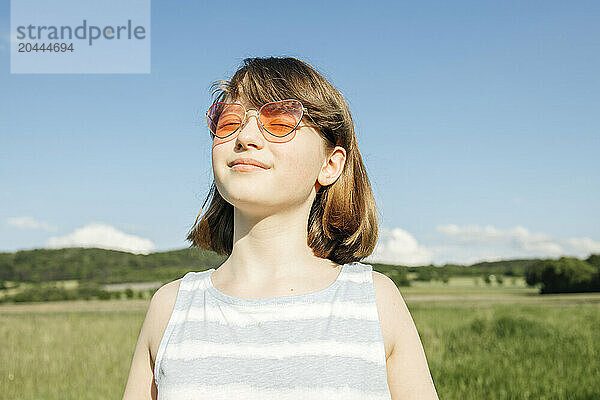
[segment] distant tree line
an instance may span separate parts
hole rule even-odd
[[[19,298],[31,297],[52,298],[62,297],[77,298],[105,298],[110,295],[102,292],[100,285],[114,283],[159,281],[166,283],[179,278],[189,271],[199,271],[218,267],[226,258],[213,252],[198,248],[191,248],[141,255],[118,251],[93,248],[65,248],[24,250],[11,253],[0,253],[0,291],[6,289],[5,281],[29,283],[40,283],[73,280],[79,281],[79,288],[67,290],[58,286],[42,285],[21,291]],[[371,263],[376,270],[387,275],[399,286],[411,286],[410,274],[416,275],[415,281],[438,281],[448,283],[450,277],[461,276],[483,277],[487,282],[493,274],[497,283],[502,284],[503,276],[524,277],[529,286],[539,285],[542,293],[581,292],[600,291],[600,255],[592,255],[585,260],[569,257],[563,257],[557,260],[521,259],[485,262],[469,265],[446,264],[442,266],[428,265],[416,267],[378,263]]]
[[[600,292],[600,254],[593,254],[585,260],[569,257],[563,257],[556,259],[541,260],[535,263],[527,270],[526,277],[526,281],[528,285],[532,285],[541,284],[541,294],[552,293],[598,292]]]
[[[440,266],[433,265],[414,267],[372,263],[375,269],[386,274],[399,286],[410,286],[409,271],[417,274],[415,281],[428,281],[437,280],[443,282],[448,282],[450,276],[466,276],[483,277],[484,284],[492,284],[492,277],[497,284],[502,285],[504,281],[503,276],[515,277],[524,276],[528,286],[540,286],[540,294],[555,293],[600,292],[600,254],[593,254],[584,260],[573,257],[562,257],[558,259],[543,259],[507,260],[492,262],[484,262],[466,266],[451,264]]]
[[[91,300],[96,299],[100,300],[123,299],[150,299],[157,289],[135,290],[128,288],[121,290],[114,290],[108,291],[103,289],[97,283],[89,282],[79,283],[78,288],[69,289],[59,286],[55,283],[47,283],[35,284],[12,295],[8,295],[0,298],[0,303],[38,302],[70,300]]]
[[[166,282],[179,278],[189,271],[199,271],[220,265],[225,258],[214,253],[197,248],[187,248],[179,250],[139,255],[119,251],[94,248],[66,248],[62,249],[44,249],[24,250],[11,253],[0,253],[0,281],[37,282],[44,282],[68,280],[74,280],[107,284],[112,283],[158,281]]]
[[[497,283],[502,283],[502,276],[519,277],[524,277],[528,268],[540,260],[534,259],[515,259],[490,262],[483,262],[470,265],[446,264],[442,266],[429,265],[419,266],[407,266],[378,263],[371,263],[376,270],[385,274],[393,280],[397,286],[411,286],[411,279],[409,279],[409,273],[417,274],[413,280],[426,282],[433,281],[439,281],[445,283],[449,283],[450,277],[465,276],[478,278],[483,276],[485,281],[491,275],[495,275]]]

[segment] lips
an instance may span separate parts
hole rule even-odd
[[[250,158],[239,158],[227,164],[230,167],[240,164],[245,165],[253,165],[264,169],[268,169],[269,167],[264,163],[254,159]]]

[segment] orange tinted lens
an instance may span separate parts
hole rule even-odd
[[[280,137],[286,136],[294,130],[300,121],[302,114],[302,104],[296,100],[287,100],[277,102],[269,103],[262,107],[259,118],[262,124],[268,132],[275,136]]]
[[[208,114],[208,120],[207,120],[210,131],[216,136],[220,138],[223,138],[233,133],[240,125],[244,116],[245,110],[240,104],[216,103],[210,107]]]

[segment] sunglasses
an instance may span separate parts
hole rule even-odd
[[[305,112],[312,119],[305,108],[299,100],[293,99],[285,99],[287,100],[275,101],[264,104],[258,111],[257,119],[259,123],[260,130],[267,141],[278,143],[287,142],[293,139],[295,135],[296,129],[299,125]],[[206,113],[208,126],[214,140],[218,142],[225,142],[234,139],[242,129],[246,122],[246,118],[249,111],[254,109],[246,109],[243,104],[235,103],[214,103]]]

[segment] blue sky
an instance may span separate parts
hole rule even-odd
[[[185,239],[211,183],[210,142],[203,115],[210,102],[209,83],[230,77],[246,56],[295,56],[312,64],[345,95],[356,123],[359,146],[371,180],[380,214],[380,242],[369,260],[414,265],[532,257],[586,256],[600,251],[600,135],[598,117],[600,110],[600,4],[596,2],[341,2],[179,2],[151,1],[151,74],[10,74],[9,46],[10,14],[8,1],[0,5],[0,252],[43,247],[87,246],[127,249],[136,253],[187,247]]]

